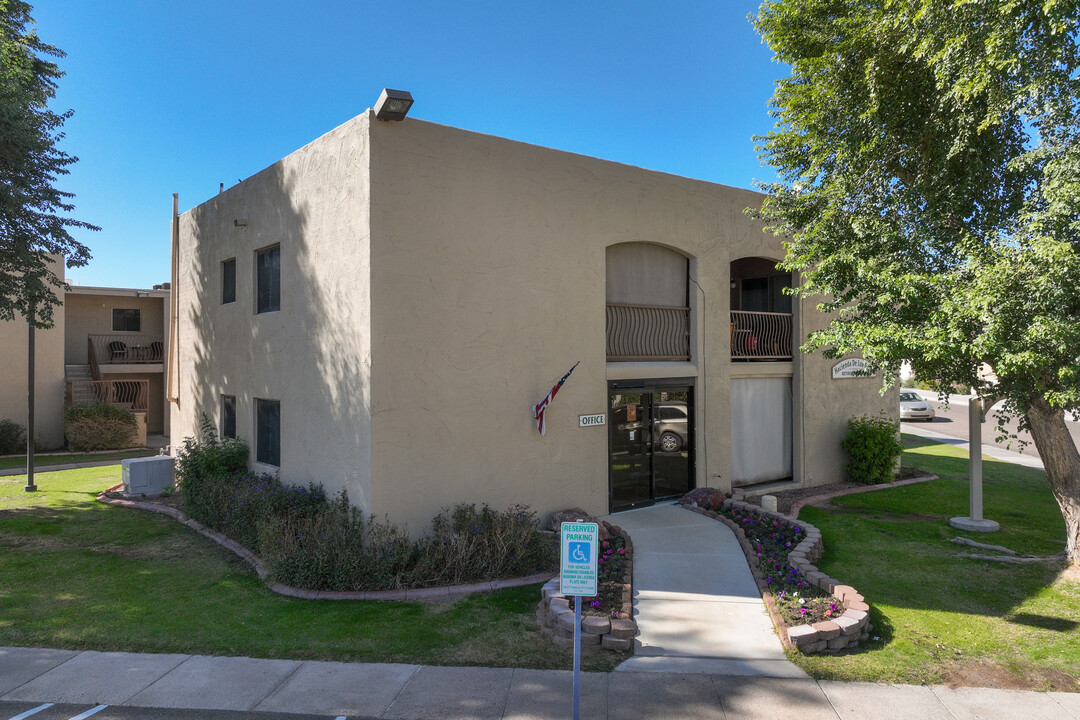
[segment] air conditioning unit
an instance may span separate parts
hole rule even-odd
[[[159,495],[172,487],[174,483],[174,462],[172,457],[166,456],[156,456],[152,457],[127,459],[122,460],[122,473],[123,491],[125,495],[134,496],[150,496]]]

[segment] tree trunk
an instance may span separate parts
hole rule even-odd
[[[1041,397],[1036,397],[1032,402],[1026,416],[1033,439],[1043,462],[1051,489],[1059,505],[1066,524],[1066,552],[1069,562],[1075,567],[1080,568],[1080,454],[1067,428],[1063,411],[1052,407]]]

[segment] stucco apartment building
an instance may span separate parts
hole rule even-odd
[[[410,119],[382,122],[369,110],[176,219],[174,283],[177,310],[176,374],[169,387],[174,441],[195,434],[202,412],[225,434],[244,437],[252,446],[252,467],[296,484],[321,483],[331,492],[345,489],[354,505],[422,532],[439,509],[465,501],[503,507],[523,502],[542,514],[575,505],[597,514],[648,504],[702,486],[729,488],[780,480],[813,485],[842,479],[841,439],[851,415],[896,410],[896,393],[880,395],[881,378],[834,377],[835,361],[797,353],[802,337],[826,321],[812,305],[781,292],[793,279],[775,268],[782,244],[743,212],[763,199],[756,193]],[[539,434],[532,407],[580,360],[546,411],[546,435]]]
[[[63,293],[63,305],[54,309],[54,327],[35,331],[35,436],[47,450],[64,447],[64,408],[70,404],[106,402],[119,404],[133,411],[139,423],[141,444],[147,433],[169,434],[170,415],[165,411],[165,371],[168,354],[166,350],[169,316],[169,288],[160,285],[151,290],[73,286]],[[0,417],[27,425],[28,331],[26,320],[18,319],[0,324],[0,347],[3,361],[0,365]],[[53,272],[63,273],[63,264],[57,261]]]

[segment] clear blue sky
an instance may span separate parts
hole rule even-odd
[[[78,232],[76,237],[90,247],[94,258],[87,267],[68,270],[69,281],[83,285],[146,287],[169,280],[169,222],[172,192],[178,192],[183,212],[267,166],[372,106],[384,86],[411,91],[415,99],[411,117],[667,172],[742,187],[774,176],[759,164],[751,137],[771,129],[767,106],[774,80],[788,70],[775,63],[747,20],[757,3],[736,0],[471,2],[425,0],[293,2],[194,0],[172,3],[131,0],[38,0],[33,13],[41,38],[67,52],[54,110],[74,109],[61,148],[81,159],[58,186],[76,194],[74,216],[101,226],[101,233]]]

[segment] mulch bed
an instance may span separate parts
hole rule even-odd
[[[777,511],[783,514],[790,514],[791,507],[798,501],[817,496],[828,495],[850,489],[867,487],[861,483],[834,483],[830,484],[766,493],[777,498]],[[749,496],[741,498],[742,501],[761,506],[760,496]]]

